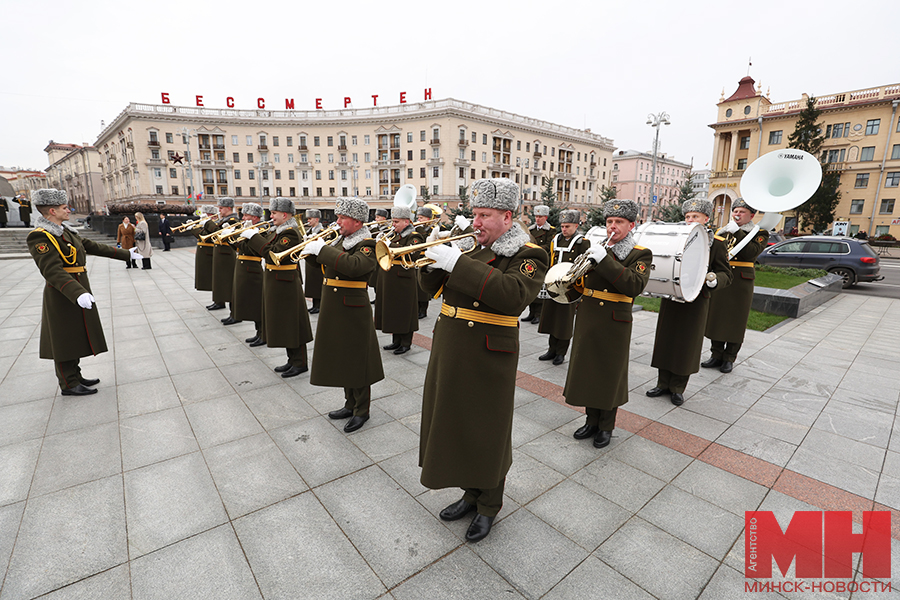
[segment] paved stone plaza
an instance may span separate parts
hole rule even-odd
[[[193,291],[193,249],[153,255],[153,271],[126,270],[122,262],[90,257],[88,268],[110,351],[81,361],[85,376],[101,378],[97,395],[61,397],[51,362],[37,358],[43,281],[31,259],[0,260],[0,599],[376,599],[772,598],[779,595],[744,592],[744,510],[773,510],[784,527],[797,510],[893,510],[893,593],[854,594],[853,598],[900,597],[900,349],[900,300],[844,295],[768,333],[750,332],[733,374],[704,369],[692,378],[682,407],[643,394],[656,382],[650,361],[657,315],[636,312],[631,350],[630,398],[610,446],[600,451],[571,437],[584,416],[561,401],[567,367],[537,361],[547,344],[534,325],[522,326],[514,437],[514,462],[507,480],[505,504],[489,537],[474,545],[463,541],[469,519],[444,524],[436,513],[461,495],[457,489],[432,491],[420,486],[417,461],[421,395],[438,301],[433,302],[411,352],[401,356],[383,352],[386,379],[373,387],[372,419],[358,432],[347,434],[325,414],[343,404],[342,390],[310,386],[308,373],[285,381],[271,370],[284,362],[284,350],[247,347],[253,324],[220,325],[224,311],[207,312],[210,294]],[[799,593],[787,597],[848,598],[850,593]]]

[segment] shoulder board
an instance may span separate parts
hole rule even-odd
[[[713,237],[717,240],[724,242],[726,241],[725,238],[721,237],[717,235],[716,235]]]
[[[524,245],[525,247],[534,248],[540,248],[540,246],[536,244],[530,242],[526,242]]]
[[[636,250],[647,250],[648,248],[639,245],[635,245],[634,248]]]
[[[43,232],[47,231],[43,228],[39,227],[36,228],[31,231],[33,232]]]

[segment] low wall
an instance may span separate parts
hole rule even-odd
[[[782,315],[797,318],[834,297],[842,291],[843,278],[835,274],[829,274],[823,277],[812,280],[789,289],[780,289],[761,287],[755,287],[751,308],[769,314]]]

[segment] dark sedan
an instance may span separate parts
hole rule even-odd
[[[820,269],[843,276],[843,287],[847,288],[859,282],[871,282],[883,279],[879,274],[880,264],[878,256],[865,240],[844,237],[822,236],[806,236],[791,239],[768,247],[757,258],[757,263],[779,267],[793,267],[807,269]]]

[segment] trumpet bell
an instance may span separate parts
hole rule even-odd
[[[394,257],[388,243],[383,239],[376,241],[375,252],[376,260],[380,268],[386,271],[390,270]]]
[[[741,192],[747,203],[758,211],[769,213],[793,209],[807,201],[817,189],[822,179],[822,168],[816,157],[802,150],[784,149],[766,154],[756,160],[747,168],[740,181]]]
[[[426,208],[432,211],[433,218],[440,217],[443,213],[443,209],[436,205],[431,203],[423,204],[423,208]]]
[[[550,299],[558,303],[567,305],[579,302],[583,296],[583,287],[577,283],[573,284],[568,283],[568,275],[575,265],[571,262],[561,262],[551,267],[547,272],[545,278],[545,290]]]

